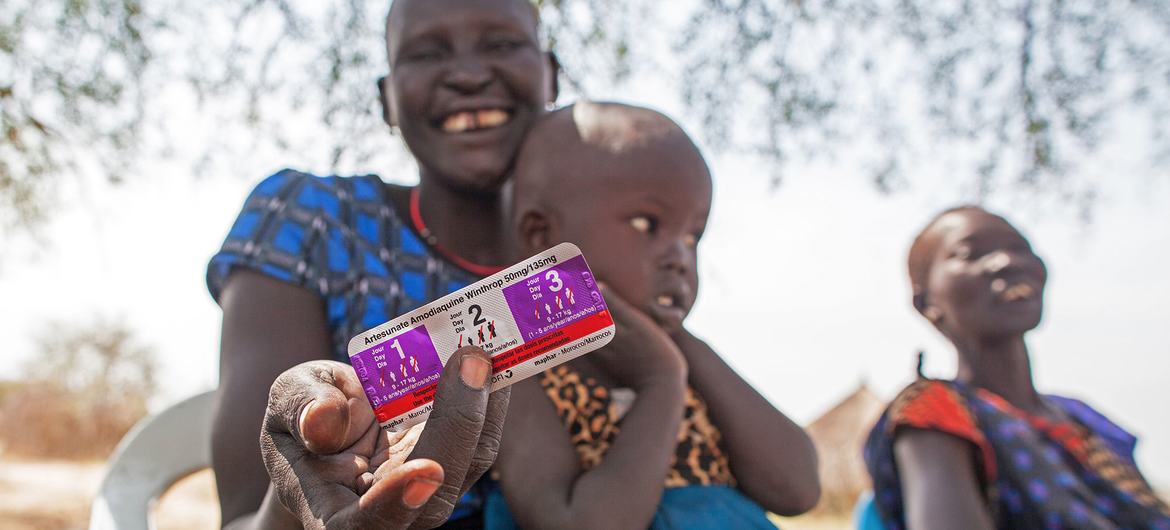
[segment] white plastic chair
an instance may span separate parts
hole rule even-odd
[[[215,392],[208,391],[175,404],[156,415],[142,420],[123,437],[111,458],[91,510],[90,530],[147,530],[154,527],[149,515],[158,498],[173,484],[186,476],[210,466],[210,440],[212,408]]]

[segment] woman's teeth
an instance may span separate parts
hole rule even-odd
[[[450,115],[446,118],[442,125],[443,131],[449,133],[457,133],[466,131],[472,129],[475,125],[475,114],[470,112],[461,112]]]
[[[480,128],[484,128],[497,127],[503,125],[508,122],[509,116],[507,112],[496,109],[490,110],[477,111],[477,121]]]
[[[1027,299],[1032,297],[1035,291],[1031,285],[1022,283],[1009,286],[1005,280],[1001,279],[995,279],[991,284],[991,289],[998,297],[1001,301],[1010,302]]]
[[[490,109],[486,110],[457,112],[447,117],[440,126],[445,133],[458,133],[501,126],[507,123],[511,117],[506,111],[497,109]]]
[[[1005,290],[1002,297],[1005,301],[1013,301],[1027,299],[1032,297],[1034,290],[1030,285],[1024,284],[1019,284]]]
[[[670,296],[666,295],[662,295],[657,298],[657,303],[662,306],[667,307],[674,307],[674,298]]]

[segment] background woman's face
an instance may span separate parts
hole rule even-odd
[[[1033,251],[1030,244],[1015,228],[1002,218],[979,210],[964,210],[946,215],[935,224],[929,237],[936,238],[925,287],[925,305],[937,311],[936,325],[950,337],[990,338],[1018,335],[1037,327],[1042,318],[1043,292],[1047,278],[1047,271],[1043,262]]]

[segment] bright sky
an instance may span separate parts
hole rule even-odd
[[[927,372],[942,378],[954,374],[954,354],[911,308],[903,264],[910,239],[931,215],[960,199],[954,177],[918,178],[918,187],[891,197],[875,193],[864,178],[836,165],[790,166],[785,184],[773,193],[768,186],[769,167],[753,159],[726,155],[711,157],[716,182],[715,201],[708,231],[701,245],[701,297],[687,325],[710,342],[748,380],[797,421],[809,422],[863,382],[887,399],[912,380],[917,349],[928,352]],[[0,275],[0,333],[6,347],[0,352],[0,378],[17,377],[19,363],[31,356],[33,336],[51,320],[88,321],[93,314],[123,316],[144,341],[158,350],[162,364],[160,406],[216,385],[220,312],[203,285],[205,263],[221,242],[248,191],[260,177],[292,162],[276,153],[255,158],[247,174],[215,174],[196,180],[179,159],[151,161],[121,189],[92,188],[82,198],[66,195],[47,234],[50,245],[37,259],[5,263]],[[1105,179],[1094,223],[1080,226],[1069,213],[1045,214],[1019,201],[1003,212],[1026,232],[1051,269],[1044,324],[1030,338],[1040,390],[1082,398],[1140,437],[1138,461],[1155,484],[1170,485],[1170,418],[1162,407],[1170,374],[1170,277],[1170,182],[1106,173],[1117,178]],[[694,131],[696,125],[670,97],[616,91],[608,95],[665,109]],[[187,99],[176,98],[170,112],[198,132],[209,130]],[[1113,160],[1126,160],[1127,147],[1120,144],[1088,169],[1114,172]],[[373,167],[367,171],[413,176],[409,169]],[[207,136],[182,130],[193,139]]]

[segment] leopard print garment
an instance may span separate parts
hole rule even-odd
[[[584,378],[567,366],[563,365],[543,373],[541,384],[570,434],[572,442],[580,457],[583,468],[587,470],[598,465],[620,431],[620,419],[610,390],[599,384],[592,378]],[[731,473],[726,453],[721,443],[721,433],[709,419],[707,405],[697,393],[688,386],[683,420],[680,425],[676,450],[665,480],[665,486],[669,488],[693,485],[722,485],[735,486],[735,480]]]

